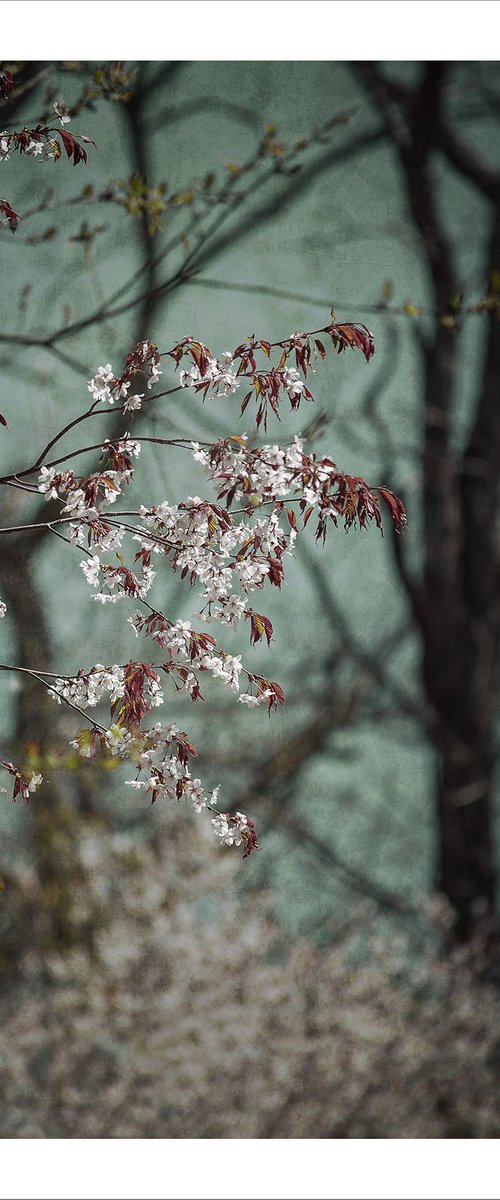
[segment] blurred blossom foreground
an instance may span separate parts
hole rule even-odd
[[[417,955],[408,940],[377,936],[374,915],[357,910],[341,929],[332,927],[332,942],[325,951],[302,941],[290,949],[266,913],[271,897],[236,899],[234,875],[240,864],[213,854],[208,830],[189,828],[171,812],[158,820],[156,844],[145,847],[124,834],[85,833],[80,846],[82,873],[74,898],[81,919],[97,930],[86,949],[28,952],[0,1007],[1,1132],[3,1138],[490,1138],[499,1136],[500,1001],[489,985],[481,982],[481,955],[472,947],[439,957],[439,940],[446,932],[447,912],[420,917]],[[25,921],[36,920],[36,886],[29,875],[18,883],[25,895]]]

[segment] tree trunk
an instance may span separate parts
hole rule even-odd
[[[58,767],[47,769],[42,761],[42,774],[50,779],[42,794],[34,796],[30,808],[30,834],[37,885],[22,921],[22,937],[17,938],[17,953],[21,954],[28,940],[59,949],[84,941],[92,940],[93,928],[88,915],[81,916],[77,899],[78,887],[84,879],[79,849],[83,828],[89,824],[89,801],[87,780],[82,778],[85,767],[69,774]],[[16,623],[19,665],[44,670],[50,666],[50,641],[42,605],[34,582],[29,547],[19,543],[11,557],[0,557],[0,574],[2,590]],[[29,676],[23,676],[17,704],[13,759],[23,769],[32,755],[43,753],[44,761],[52,749],[56,749],[59,708],[47,695],[43,686]],[[10,930],[4,929],[4,937],[10,945]]]
[[[398,155],[406,185],[409,210],[418,233],[428,270],[435,319],[422,344],[425,369],[422,420],[423,478],[423,570],[419,581],[404,569],[401,554],[398,560],[422,639],[422,688],[435,714],[434,737],[438,759],[436,807],[438,847],[437,884],[457,912],[455,934],[461,939],[470,938],[482,917],[491,920],[495,905],[496,873],[493,850],[491,807],[500,651],[500,572],[498,540],[500,457],[500,408],[498,390],[500,375],[500,174],[454,133],[447,111],[448,63],[426,63],[418,86],[394,85],[371,63],[360,67],[361,77],[384,118],[388,135]],[[491,282],[485,309],[489,325],[485,361],[463,454],[455,448],[456,418],[462,381],[459,349],[461,290],[455,248],[449,235],[435,168],[440,153],[493,205],[491,234],[485,266]]]
[[[446,896],[457,914],[454,931],[459,941],[469,940],[481,925],[489,929],[495,904],[496,876],[491,829],[491,807],[492,773],[489,764],[471,758],[461,763],[443,756],[438,779],[438,822],[439,834],[438,887]]]

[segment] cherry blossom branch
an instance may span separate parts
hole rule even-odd
[[[98,414],[93,405],[93,410],[89,410],[84,416],[77,419],[69,426],[53,439],[50,446],[46,448],[33,466],[16,472],[14,476],[6,476],[0,477],[0,484],[10,483],[13,478],[17,480],[35,473],[41,466],[48,451],[72,426],[93,415],[113,415],[112,410],[100,410]],[[47,469],[57,466],[79,456],[95,450],[103,450],[103,441],[69,452],[65,455],[49,461],[46,465]],[[154,443],[167,446],[171,446],[181,449],[190,449],[192,445],[192,439],[182,438],[163,439],[158,437],[151,437],[140,435],[141,443]],[[181,389],[175,388],[170,391],[161,393],[161,397]],[[159,399],[160,395],[146,399]],[[124,411],[122,406],[114,411]],[[212,444],[207,442],[200,445],[208,445]]]
[[[152,800],[189,798],[195,809],[214,811],[213,831],[224,844],[244,845],[244,858],[257,848],[256,828],[244,814],[222,814],[214,803],[218,789],[207,798],[199,779],[193,778],[188,765],[196,750],[176,725],[142,726],[146,714],[163,703],[159,670],[196,700],[201,697],[200,674],[205,671],[220,679],[248,708],[264,703],[269,712],[285,702],[281,685],[243,667],[241,656],[228,654],[210,633],[193,631],[190,621],[173,621],[145,599],[155,577],[151,555],[158,554],[191,585],[202,585],[202,620],[235,627],[240,620],[249,621],[251,645],[265,639],[270,646],[273,630],[270,619],[250,606],[249,597],[267,583],[279,589],[284,577],[284,555],[292,553],[297,531],[296,505],[305,527],[314,511],[317,518],[316,538],[324,541],[327,530],[341,518],[346,526],[382,525],[381,502],[386,504],[397,530],[405,523],[404,506],[386,487],[369,488],[363,479],[340,472],[332,460],[305,453],[300,437],[285,449],[275,444],[250,449],[247,437],[233,435],[212,443],[151,436],[136,441],[128,434],[74,450],[47,463],[49,452],[76,425],[106,410],[133,414],[147,401],[190,386],[204,398],[226,396],[250,385],[240,408],[244,411],[253,393],[257,402],[256,425],[266,428],[268,407],[278,417],[280,398],[287,397],[293,410],[312,397],[305,383],[313,356],[326,360],[326,349],[318,334],[329,338],[336,352],[360,349],[368,363],[374,351],[373,336],[365,326],[349,322],[336,324],[332,310],[330,324],[309,332],[298,331],[276,343],[250,337],[219,360],[203,344],[189,336],[162,354],[150,340],[140,341],[126,358],[122,374],[116,376],[108,363],[86,384],[93,398],[91,407],[52,437],[33,465],[2,481],[62,504],[61,517],[23,527],[46,530],[83,552],[82,570],[98,601],[104,604],[132,598],[140,608],[129,621],[136,635],[143,634],[168,652],[166,661],[155,665],[133,660],[120,667],[97,664],[72,676],[52,676],[19,667],[87,720],[86,711],[109,695],[111,723],[109,729],[92,719],[71,743],[83,757],[95,759],[97,750],[135,763],[140,777],[127,783],[150,794]],[[109,507],[132,479],[142,442],[188,449],[218,489],[217,502],[192,497],[173,505],[165,501],[153,507],[109,512]],[[158,382],[160,359],[171,358],[178,369],[186,357],[188,369],[181,369],[178,387],[147,397],[131,389],[137,375],[144,377],[149,391]],[[103,466],[78,479],[71,468],[57,469],[78,456],[100,449]],[[132,568],[127,566],[119,548],[127,535],[140,544]],[[16,777],[15,785],[29,794],[31,781],[10,764],[4,764]],[[280,352],[279,365],[268,365],[273,349]],[[20,481],[39,470],[37,485]],[[247,692],[240,693],[240,674],[247,678]],[[257,367],[257,352],[267,359],[264,369]],[[70,522],[70,537],[55,527]],[[102,559],[114,551],[117,565]],[[18,525],[2,532],[20,532]]]
[[[69,700],[67,697],[61,695],[55,686],[48,683],[44,677],[57,679],[62,677],[53,673],[36,670],[19,666],[0,664],[0,671],[9,672],[15,672],[25,674],[33,678],[43,685],[46,689],[67,705],[86,719],[88,719],[88,714],[82,709]],[[105,732],[105,728],[91,719],[94,727]],[[67,679],[72,677],[63,677]]]
[[[309,400],[313,398],[305,385],[298,384],[296,372],[283,371],[279,374],[256,372],[254,350],[261,348],[268,357],[272,349],[282,349],[281,363],[283,367],[289,355],[294,352],[297,365],[306,377],[311,354],[310,339],[315,341],[315,351],[324,359],[327,353],[316,335],[328,333],[339,353],[349,347],[361,349],[368,362],[373,353],[373,337],[365,326],[348,322],[338,325],[334,324],[332,308],[332,321],[330,325],[273,342],[256,339],[244,343],[229,356],[231,364],[239,359],[237,374],[232,373],[226,362],[224,370],[217,362],[218,373],[211,377],[206,375],[206,368],[216,363],[205,346],[188,337],[169,350],[161,353],[149,342],[143,342],[142,361],[140,356],[141,344],[128,357],[130,363],[121,377],[114,377],[110,369],[100,368],[96,379],[89,381],[89,388],[96,398],[88,411],[68,423],[51,439],[32,466],[16,472],[18,478],[31,474],[42,464],[49,451],[68,432],[79,424],[104,410],[98,407],[103,399],[114,405],[115,394],[120,398],[126,395],[131,379],[149,359],[152,365],[149,369],[158,375],[157,364],[161,358],[172,358],[178,366],[185,353],[192,356],[194,365],[190,372],[181,372],[181,388],[189,383],[206,396],[212,382],[222,380],[223,394],[236,390],[241,377],[251,379],[257,396],[266,397],[260,403],[257,426],[264,417],[264,429],[267,425],[267,401],[277,414],[277,397],[280,386],[286,388],[293,409],[297,407],[303,392]],[[136,398],[128,399],[114,411],[128,411],[141,406],[144,395]],[[180,389],[174,388],[155,395],[157,399],[173,394]],[[10,483],[12,476],[0,477],[0,483]],[[148,380],[148,388],[155,379],[154,375]],[[242,406],[243,412],[247,399]]]
[[[37,529],[51,529],[52,525],[59,524],[68,523],[72,521],[72,517],[61,517],[45,522],[28,523],[17,526],[12,526],[0,527],[0,536],[5,534],[27,532]]]

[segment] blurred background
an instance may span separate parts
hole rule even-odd
[[[71,131],[92,138],[86,166],[14,156],[2,165],[5,197],[23,219],[15,233],[0,227],[2,413],[1,471],[20,470],[89,403],[86,380],[108,361],[119,375],[124,356],[145,336],[165,351],[189,333],[219,355],[252,334],[274,341],[337,320],[363,321],[374,333],[376,353],[369,366],[357,352],[328,358],[311,379],[316,404],[286,414],[253,444],[304,436],[307,448],[402,496],[410,518],[404,534],[336,530],[320,548],[308,526],[287,569],[287,587],[262,602],[275,627],[271,649],[249,648],[240,630],[223,643],[284,686],[287,706],[269,719],[206,687],[206,706],[172,695],[169,710],[200,751],[200,772],[209,787],[221,783],[221,809],[246,811],[256,822],[263,850],[247,861],[215,845],[207,824],[181,806],[161,811],[122,785],[127,771],[77,763],[61,770],[56,756],[80,727],[73,713],[59,711],[34,682],[3,674],[1,696],[2,755],[50,779],[28,806],[1,798],[0,909],[2,1138],[470,1138],[499,1136],[500,1007],[497,913],[499,580],[498,485],[500,459],[500,83],[497,63],[173,62],[134,63],[4,63],[16,86],[0,117],[6,132],[46,122],[55,100],[68,105]],[[128,661],[138,645],[114,607],[93,605],[75,553],[46,531],[0,536],[0,595],[9,608],[0,628],[0,661],[65,673]],[[202,406],[199,396],[185,391],[151,404],[128,423],[134,435],[211,439],[252,431],[250,410],[240,419],[237,397]],[[208,494],[202,469],[175,449],[144,444],[131,506]],[[154,583],[153,601],[174,619],[190,619],[197,602],[184,582],[166,572]],[[1,527],[47,520],[45,500],[3,487]],[[86,444],[76,430],[65,438],[62,453]],[[109,413],[104,438],[125,430]],[[176,381],[163,359],[165,388]]]

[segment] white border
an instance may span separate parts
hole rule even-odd
[[[498,43],[494,36],[499,14],[499,0],[70,0],[0,0],[0,22],[3,58],[30,60],[61,58],[85,60],[135,59],[152,60],[290,60],[299,61],[361,59],[397,60],[441,59],[448,60],[487,60]]]
[[[170,1141],[122,1140],[117,1142],[92,1140],[83,1141],[5,1141],[2,1146],[2,1194],[12,1200],[182,1200],[326,1200],[480,1200],[498,1200],[498,1142],[406,1140],[349,1142],[333,1141]]]

